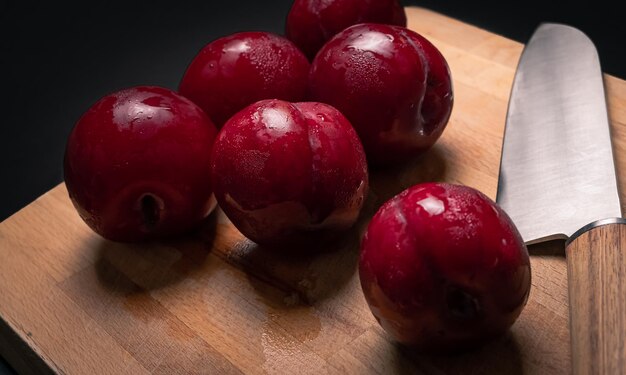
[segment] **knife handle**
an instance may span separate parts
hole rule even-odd
[[[566,244],[566,254],[568,266],[568,279],[572,367],[573,373],[577,375],[588,374],[626,374],[626,224],[626,220],[620,218],[604,220],[591,224],[577,232]]]

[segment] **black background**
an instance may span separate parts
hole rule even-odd
[[[74,3],[70,2],[0,0],[0,222],[62,181],[62,160],[66,139],[74,123],[87,108],[103,95],[133,85],[157,85],[175,89],[187,65],[203,45],[216,38],[234,32],[248,30],[262,30],[282,33],[291,0],[162,1],[107,1]],[[568,23],[579,28],[590,36],[598,48],[604,71],[626,79],[626,59],[623,45],[626,29],[618,12],[606,1],[583,2],[579,5],[569,1],[448,1],[425,0],[421,1],[403,1],[403,5],[415,5],[429,8],[524,43],[539,23],[545,21]],[[0,359],[0,374],[4,366]]]

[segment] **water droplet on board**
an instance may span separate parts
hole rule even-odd
[[[321,371],[323,362],[310,348],[306,343],[317,338],[321,330],[321,323],[313,308],[308,306],[294,306],[284,310],[273,310],[267,314],[268,319],[264,324],[261,339],[265,361],[262,368],[269,374],[279,374],[293,372],[294,362],[310,370]]]

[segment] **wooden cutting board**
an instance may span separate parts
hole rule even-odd
[[[75,212],[63,183],[0,224],[0,354],[22,373],[56,372],[74,374],[150,373],[355,374],[381,373],[488,374],[564,374],[570,372],[566,266],[561,243],[531,248],[533,288],[525,310],[507,335],[473,352],[454,356],[422,356],[393,343],[375,321],[363,297],[358,280],[357,265],[359,239],[367,222],[380,204],[403,189],[421,181],[445,181],[470,185],[495,198],[502,138],[509,92],[523,45],[425,9],[408,8],[409,27],[430,39],[448,59],[454,80],[455,104],[449,126],[436,146],[419,161],[397,169],[371,172],[371,192],[359,224],[331,251],[318,256],[296,257],[272,254],[245,239],[218,209],[202,229],[186,238],[163,243],[132,246],[105,241],[88,229]],[[620,170],[626,170],[626,82],[606,75],[616,157]]]

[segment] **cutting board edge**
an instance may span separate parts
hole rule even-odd
[[[0,315],[0,356],[7,361],[12,368],[20,374],[54,374],[61,373],[52,362],[48,361],[46,357],[41,351],[37,350],[37,344],[33,342],[31,345],[22,332],[14,327]]]
[[[7,222],[11,221],[11,219],[18,215],[23,211],[29,207],[35,204],[39,201],[43,199],[47,196],[51,194],[58,189],[62,189],[66,190],[64,180],[60,181],[53,186],[33,199],[31,201],[20,208],[3,220],[0,221],[0,228]]]

